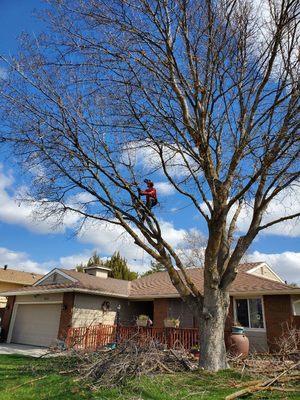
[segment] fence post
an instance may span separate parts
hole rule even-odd
[[[67,349],[69,349],[71,346],[71,333],[72,329],[70,326],[67,331],[67,333],[65,343]]]
[[[117,307],[116,318],[116,342],[117,346],[120,340],[120,314],[121,306],[119,303]]]
[[[89,327],[87,327],[85,332],[84,349],[87,349],[88,348],[89,332]]]

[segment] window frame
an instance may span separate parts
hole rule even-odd
[[[298,300],[292,300],[292,304],[293,316],[300,316],[300,312],[298,315],[296,312],[295,304],[298,303],[300,303],[300,299],[296,299]]]
[[[237,296],[239,297],[234,297],[233,302],[233,306],[234,320],[237,320],[237,304],[236,300],[247,300],[248,316],[249,324],[251,323],[250,312],[249,300],[254,299],[259,299],[261,300],[262,308],[263,328],[244,327],[245,331],[258,332],[266,332],[266,323],[264,307],[264,301],[263,296],[246,296],[248,297],[241,296]]]

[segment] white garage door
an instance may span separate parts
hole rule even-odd
[[[17,312],[13,329],[11,341],[12,343],[16,343],[48,347],[50,345],[57,339],[61,310],[61,304],[19,304],[17,308]]]

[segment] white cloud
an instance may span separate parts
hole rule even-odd
[[[174,187],[170,183],[166,182],[155,182],[155,188],[157,189],[158,195],[159,196],[166,196],[173,195],[176,191]]]
[[[89,250],[86,250],[81,253],[74,254],[69,256],[60,257],[58,262],[57,263],[58,266],[65,269],[73,269],[78,265],[87,263],[87,262],[92,255],[93,251]],[[103,257],[104,261],[107,257]]]
[[[91,221],[87,221],[82,228],[78,235],[78,239],[82,242],[92,244],[96,247],[100,254],[110,255],[115,251],[119,251],[128,260],[129,264],[137,267],[140,266],[149,265],[150,261],[148,254],[135,244],[133,238],[127,234],[122,227],[103,222]],[[163,236],[172,246],[176,247],[183,241],[186,231],[183,229],[176,229],[172,223],[161,220],[160,224]]]
[[[246,257],[248,261],[253,261],[251,262],[260,261],[265,261],[282,279],[287,280],[288,283],[292,283],[292,282],[300,284],[300,253],[288,251],[281,253],[274,254],[262,253],[258,251],[254,251],[254,252]]]
[[[8,268],[17,269],[22,271],[35,272],[40,274],[44,274],[48,272],[52,267],[52,262],[39,263],[31,260],[28,254],[24,252],[20,252],[11,250],[0,246],[0,266],[8,265]]]
[[[239,5],[243,8],[247,2],[251,15],[248,19],[249,23],[248,28],[249,35],[248,40],[249,48],[250,44],[254,56],[256,56],[266,62],[266,53],[270,51],[270,45],[273,40],[277,28],[275,16],[279,16],[282,5],[282,0],[269,1],[263,0],[248,0],[245,2],[241,2],[237,4],[237,10],[239,14],[243,10],[239,9]],[[289,74],[293,74],[296,80],[299,72],[298,69],[299,64],[298,59],[298,47],[297,38],[292,45],[292,24],[290,24],[289,29],[282,30],[282,43],[276,54],[271,74],[274,80],[284,71],[286,72],[287,70],[285,61],[290,57],[294,67],[288,69]],[[299,38],[299,25],[296,17],[295,19],[295,24],[297,24],[297,34],[294,36]],[[239,18],[233,14],[231,20],[239,21]],[[289,9],[290,15],[294,7],[290,6]]]
[[[63,233],[68,228],[74,228],[79,220],[79,217],[73,213],[69,213],[65,214],[64,220],[62,225],[57,225],[57,221],[55,217],[50,217],[44,220],[39,219],[35,216],[36,208],[32,203],[22,202],[19,199],[22,193],[26,191],[25,187],[14,188],[14,179],[11,171],[4,173],[3,168],[0,163],[0,220],[6,223],[19,225],[24,227],[31,231],[43,234],[50,233]]]
[[[280,218],[295,214],[300,212],[300,187],[294,187],[281,192],[273,199],[263,217],[261,225],[264,225]],[[268,234],[292,237],[300,237],[300,227],[299,218],[293,219],[281,222],[261,231],[261,234]],[[244,206],[238,219],[237,226],[238,231],[242,232],[246,232],[249,227],[253,213],[253,200],[250,203]],[[231,218],[236,208],[233,207],[230,214]]]
[[[139,173],[146,175],[154,171],[159,172],[164,175],[162,168],[161,159],[156,146],[149,140],[145,140],[137,142],[133,141],[127,143],[123,148],[122,159],[124,163],[129,163],[137,168]],[[164,145],[162,149],[164,163],[168,172],[173,178],[177,178],[191,175],[190,169],[199,174],[199,165],[185,151],[183,156],[174,144],[174,148]],[[189,168],[187,168],[187,164],[188,162]]]

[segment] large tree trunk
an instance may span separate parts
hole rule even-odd
[[[200,317],[200,367],[210,371],[216,371],[228,368],[226,356],[226,351],[224,337],[224,333],[225,321],[228,313],[229,305],[229,294],[218,289],[207,289],[204,294],[203,311]]]

